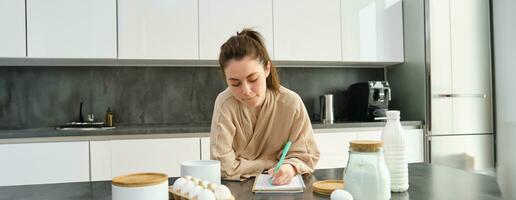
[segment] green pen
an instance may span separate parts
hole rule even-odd
[[[290,141],[288,141],[285,146],[282,152],[282,154],[279,161],[274,169],[274,173],[278,173],[277,172],[283,163],[287,153],[289,150],[291,146],[292,142]],[[272,176],[270,180],[269,178],[269,182],[272,186]]]

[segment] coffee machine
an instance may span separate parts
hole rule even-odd
[[[366,82],[362,82],[354,84],[349,87],[347,92],[348,96],[348,115],[350,121],[372,121],[381,119],[385,119],[388,108],[388,104],[391,99],[391,90],[387,81],[370,81]]]

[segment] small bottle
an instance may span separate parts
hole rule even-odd
[[[113,116],[112,112],[111,112],[109,107],[108,107],[105,118],[105,126],[108,127],[112,127],[113,125]]]
[[[382,132],[382,139],[384,143],[384,154],[385,162],[390,173],[391,185],[391,192],[402,192],[407,191],[409,187],[408,178],[407,146],[406,134],[400,123],[400,112],[395,110],[386,112],[387,120],[386,124]]]

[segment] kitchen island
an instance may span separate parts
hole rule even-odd
[[[501,193],[498,187],[495,177],[478,174],[443,166],[423,163],[409,164],[409,175],[410,187],[408,191],[403,193],[392,193],[392,200],[421,199],[430,199],[434,200],[447,199],[457,199],[480,200],[502,199]],[[16,186],[8,186],[0,187],[0,200],[6,199],[13,200],[63,200],[67,199],[82,200],[107,200],[111,199],[111,181],[101,181],[99,182],[88,182],[70,183]],[[314,193],[311,186],[313,182],[321,180],[334,179],[341,179],[343,174],[343,168],[338,168],[334,169],[318,169],[312,175],[303,177],[307,187],[304,193],[294,194],[253,194],[251,191],[254,179],[250,179],[242,182],[223,181],[231,190],[236,199],[243,199],[247,200],[256,199],[329,199],[329,197],[320,195]],[[169,178],[170,186],[176,178]]]

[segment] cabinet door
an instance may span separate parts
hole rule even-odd
[[[112,179],[112,148],[111,141],[90,141],[90,155],[91,181],[103,181]]]
[[[26,57],[26,49],[25,26],[25,1],[15,0],[0,0],[0,25],[1,29],[0,34],[0,57]]]
[[[2,160],[0,167],[0,186],[35,184],[41,184],[89,181],[89,146],[87,141],[81,142],[68,142],[46,143],[7,144],[0,145],[0,157]]]
[[[37,0],[27,0],[27,27],[28,57],[63,58],[116,58],[116,0],[47,0],[43,1]]]
[[[407,139],[407,158],[408,163],[411,163],[424,162],[424,141],[425,143],[424,133],[423,129],[410,129],[405,131]]]
[[[342,56],[344,61],[369,61],[392,62],[404,62],[403,43],[403,30],[402,7],[402,0],[396,0],[342,0]]]
[[[433,163],[461,169],[470,171],[485,170],[494,167],[493,135],[454,135],[452,136],[438,136],[432,137],[431,144],[432,142],[431,155],[431,162]]]
[[[489,0],[454,0],[450,1],[450,22],[451,44],[452,82],[452,91],[456,95],[453,99],[453,132],[460,134],[483,133],[493,133],[492,129],[491,84],[491,72],[490,45],[489,4]]]
[[[200,59],[218,60],[221,45],[231,36],[234,35],[239,31],[246,27],[253,28],[263,36],[265,45],[272,57],[273,53],[272,49],[273,43],[272,8],[272,0],[263,0],[259,1],[247,0],[199,0],[199,30],[200,52]]]
[[[432,134],[435,135],[452,134],[453,114],[453,108],[452,99],[443,95],[448,94],[452,94],[452,78],[450,26],[449,17],[450,17],[448,0],[429,0],[430,29],[431,41],[430,39],[431,79],[431,126]]]
[[[273,0],[274,28],[274,58],[277,60],[302,60],[325,61],[341,61],[341,28],[340,19],[341,15],[340,8],[340,0],[328,0],[324,1],[308,0]]]
[[[344,167],[347,165],[349,145],[350,141],[356,140],[356,134],[349,132],[335,132],[331,133],[317,133],[314,135],[315,139],[320,151],[320,159],[316,167],[317,169],[332,168]]]
[[[380,141],[382,140],[381,136],[382,130],[375,130],[373,131],[361,131],[357,132],[357,140],[375,140]]]
[[[185,0],[118,0],[118,28],[119,50],[119,58],[128,59],[198,59],[198,9],[197,1]]]
[[[205,137],[201,138],[201,160],[210,160],[211,157],[210,152],[210,138],[208,137]]]
[[[432,135],[458,134],[493,133],[491,82],[489,15],[489,1],[483,0],[458,0],[454,1],[438,0],[431,0],[430,5],[431,79],[432,97],[431,104],[432,110],[431,125]]]
[[[117,140],[111,141],[111,156],[112,160],[111,164],[112,176],[113,177],[130,173],[143,172],[159,172],[168,174],[169,177],[173,177],[180,176],[180,163],[187,160],[200,160],[200,142],[199,138],[175,138],[173,139],[154,139],[132,140]]]

